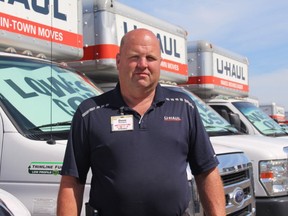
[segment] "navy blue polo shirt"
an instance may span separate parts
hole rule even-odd
[[[193,101],[183,93],[174,91],[158,85],[153,103],[149,109],[142,117],[126,105],[120,93],[119,84],[115,89],[98,96],[86,100],[80,104],[73,118],[71,130],[69,137],[61,175],[71,175],[79,178],[81,182],[85,183],[90,166],[93,174],[91,185],[89,204],[100,211],[101,216],[151,216],[156,215],[160,216],[181,215],[187,207],[191,195],[189,191],[186,170],[188,161],[194,176],[217,166],[218,162],[208,136],[204,128],[196,107]],[[121,115],[130,116],[134,125],[132,130],[112,131],[111,119]]]

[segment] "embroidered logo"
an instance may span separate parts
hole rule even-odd
[[[181,121],[181,118],[178,116],[164,116],[164,121],[170,121],[177,122]]]

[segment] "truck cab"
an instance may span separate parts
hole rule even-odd
[[[235,125],[238,125],[238,129],[242,132],[246,134],[259,135],[274,137],[279,137],[288,139],[288,131],[282,127],[275,121],[265,113],[258,107],[252,103],[243,99],[239,99],[231,98],[227,99],[223,98],[215,98],[206,100],[209,105],[220,114],[224,117],[231,123],[234,121]],[[235,122],[237,117],[238,115],[238,123]],[[233,116],[237,115],[235,116],[233,120]]]

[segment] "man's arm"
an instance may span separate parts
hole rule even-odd
[[[61,179],[57,203],[57,216],[76,216],[80,215],[82,206],[84,189],[85,185],[80,183],[78,179],[74,177],[70,176],[65,176],[63,175]]]
[[[225,208],[226,208],[225,201],[225,195],[223,186],[221,178],[219,174],[218,168],[214,168],[209,171],[199,175],[195,176],[195,179],[199,193],[200,199],[204,209],[205,213],[205,215],[210,216],[224,216],[226,215]]]

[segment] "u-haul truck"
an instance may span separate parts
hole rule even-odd
[[[227,91],[230,96],[240,96],[244,97],[248,96],[249,89],[248,70],[248,60],[246,57],[235,54],[224,50],[205,41],[188,41],[188,53],[189,75],[188,81],[189,87],[194,92],[199,95],[203,97],[208,97],[224,94],[222,95],[227,95]]]
[[[69,130],[72,117],[79,103],[87,98],[103,93],[83,73],[67,67],[63,61],[68,62],[82,70],[93,78],[98,77],[110,82],[117,80],[115,68],[115,55],[119,48],[119,41],[122,35],[129,30],[136,27],[148,27],[155,31],[161,43],[162,52],[165,59],[162,64],[161,77],[166,80],[182,82],[187,81],[186,32],[181,28],[146,15],[117,2],[104,0],[97,1],[81,1],[58,0],[36,1],[0,1],[0,188],[4,189],[19,199],[29,210],[32,216],[44,215],[49,216],[56,215],[56,202],[60,179],[59,172],[61,168]],[[252,178],[252,169],[251,162],[244,153],[240,150],[220,145],[221,143],[214,146],[220,161],[219,170],[224,181],[227,203],[227,214],[240,215],[254,215],[255,211]],[[192,215],[203,215],[198,195],[191,176],[187,176],[191,184],[193,200],[191,208]],[[83,202],[88,201],[90,179],[88,179]],[[85,41],[83,54],[83,38]],[[85,33],[83,37],[82,27]],[[85,214],[83,210],[81,215]]]
[[[259,107],[259,102],[253,98],[249,98],[249,84],[248,67],[249,65],[247,57],[245,57],[217,46],[206,41],[192,41],[188,42],[188,62],[189,78],[186,87],[206,101],[211,106],[219,113],[237,127],[243,133],[254,135],[254,134],[267,136],[278,137],[288,139],[288,133],[278,124],[264,112]]]
[[[273,119],[277,122],[280,123],[284,123],[285,121],[285,108],[281,106],[280,106],[273,102],[274,103],[268,104],[260,104],[259,107],[262,110]]]
[[[241,131],[249,135],[228,136],[224,140],[227,145],[236,147],[243,150],[253,162],[255,186],[256,204],[257,214],[262,216],[275,215],[283,216],[287,214],[288,208],[288,188],[287,145],[288,147],[287,139],[276,139],[272,137],[287,137],[287,133],[282,130],[277,123],[255,105],[255,100],[247,97],[249,92],[248,79],[248,63],[247,58],[214,45],[206,41],[188,41],[188,64],[189,78],[187,83],[183,86],[200,97],[229,122]],[[219,136],[214,138],[221,139]],[[258,136],[261,134],[267,136]]]
[[[78,61],[68,62],[69,65],[83,72],[101,87],[108,89],[114,86],[118,79],[118,73],[116,69],[116,55],[119,49],[120,40],[125,33],[135,28],[147,28],[154,32],[160,42],[163,61],[162,62],[160,79],[166,83],[186,83],[188,78],[187,63],[187,47],[186,40],[187,32],[182,28],[163,21],[115,1],[93,0],[85,0],[83,3],[83,27],[84,55],[82,59]],[[251,165],[245,155],[237,150],[225,145],[226,151],[220,141],[213,141],[214,147],[220,161],[219,167],[225,188],[226,198],[226,209],[227,215],[255,215],[254,189],[251,181],[252,175]],[[194,202],[192,207],[193,215],[203,215],[203,211],[200,204],[198,195],[194,192],[192,197]],[[195,190],[195,184],[190,175],[188,178],[191,182],[192,190]],[[217,114],[221,120],[222,118]]]
[[[82,1],[59,0],[49,1],[15,1],[1,0],[0,5],[0,188],[12,194],[26,206],[32,215],[42,215],[49,216],[56,215],[56,203],[60,179],[59,171],[61,170],[71,120],[74,112],[80,102],[91,96],[101,94],[101,90],[96,88],[84,75],[67,67],[63,64],[57,64],[51,60],[63,61],[80,59],[83,55],[82,14]],[[90,179],[87,186],[84,202],[88,200]],[[26,215],[23,211],[20,215]]]

